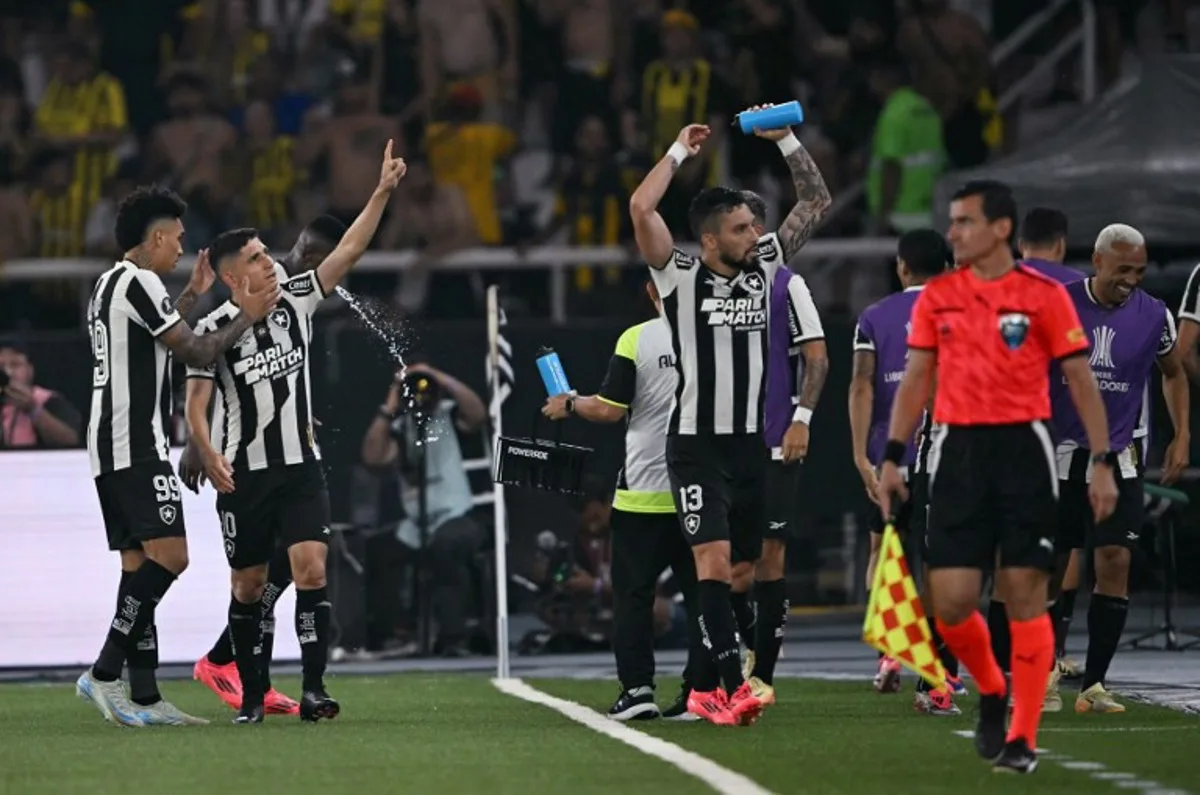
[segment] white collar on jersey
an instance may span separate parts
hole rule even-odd
[[[919,285],[914,285],[904,288],[903,292],[911,292],[924,290],[925,284],[917,284]]]

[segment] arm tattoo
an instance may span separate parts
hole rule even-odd
[[[218,356],[234,344],[243,333],[253,325],[253,321],[242,311],[232,321],[217,331],[199,336],[195,335],[184,321],[180,323],[180,334],[170,345],[171,350],[184,364],[194,367],[206,367],[216,360]]]
[[[819,169],[809,153],[802,146],[785,158],[790,170],[797,196],[797,202],[781,225],[778,232],[785,260],[790,259],[810,238],[832,203],[830,192]]]
[[[179,296],[175,303],[175,310],[182,316],[188,315],[194,307],[198,301],[200,296],[188,286]]]
[[[804,408],[815,409],[826,381],[829,369],[829,359],[822,357],[806,361],[799,399],[799,405]]]
[[[856,380],[860,379],[865,380],[872,381],[875,373],[875,353],[868,351],[856,351],[853,358],[853,369],[852,378]]]

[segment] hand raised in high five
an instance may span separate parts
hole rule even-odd
[[[393,140],[389,139],[385,148],[381,170],[379,185],[381,189],[389,191],[394,190],[407,171],[407,166],[403,158],[393,158]]]

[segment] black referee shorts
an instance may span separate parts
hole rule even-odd
[[[992,570],[998,549],[1001,567],[1053,569],[1055,553],[1055,532],[1058,516],[1058,478],[1053,445],[1044,422],[988,426],[948,426],[935,429],[929,458],[930,486],[926,559],[930,568],[965,568]]]
[[[225,553],[231,569],[240,570],[269,563],[278,543],[286,548],[305,541],[329,542],[330,504],[324,474],[319,461],[308,461],[295,465],[274,465],[262,470],[234,472],[235,490],[232,494],[218,494],[217,508],[221,522]]]
[[[689,544],[693,547],[716,541],[730,541],[732,562],[754,562],[760,557],[766,522],[764,491],[765,466],[768,454],[761,436],[757,434],[736,435],[672,435],[667,438],[666,457],[679,523]]]
[[[186,536],[179,482],[168,461],[146,461],[95,478],[95,484],[105,525],[109,549],[113,551],[141,550],[143,541]]]

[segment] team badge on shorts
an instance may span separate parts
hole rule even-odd
[[[1030,323],[1029,317],[1021,313],[1007,313],[1000,316],[999,321],[999,330],[1003,341],[1010,350],[1016,350],[1023,344],[1027,337]]]
[[[171,504],[159,506],[159,514],[162,521],[168,525],[173,524],[177,516],[177,509]]]
[[[701,521],[701,517],[696,514],[687,514],[684,519],[684,524],[685,528],[689,534],[695,535],[698,531]]]

